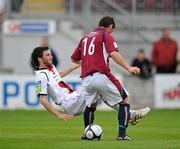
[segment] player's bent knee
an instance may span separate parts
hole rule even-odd
[[[128,98],[126,98],[122,100],[119,104],[128,104]]]

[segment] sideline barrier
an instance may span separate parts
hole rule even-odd
[[[32,75],[0,75],[0,89],[1,93],[0,100],[0,109],[41,109],[43,108],[38,99],[36,96],[35,89],[35,77]],[[72,75],[74,76],[70,76],[63,78],[73,89],[73,90],[77,90],[77,91],[81,89],[81,80],[78,75]],[[98,109],[101,110],[109,110],[112,108],[107,107],[104,103],[100,102],[98,104]],[[60,108],[57,106],[52,102],[53,105],[57,107],[55,108]],[[122,78],[120,75],[118,78]],[[50,97],[49,100],[51,103]]]
[[[147,87],[142,88],[141,86],[145,86],[140,84],[138,84],[142,81],[132,77],[128,78],[125,78],[120,75],[116,75],[121,81],[124,80],[126,84],[125,85],[132,98],[133,95],[131,106],[132,107],[139,103],[138,105],[142,106],[150,106],[156,108],[180,108],[180,75],[179,74],[175,75],[157,75],[154,77],[154,81],[146,81],[143,83],[147,83]],[[41,109],[43,108],[38,99],[36,96],[35,89],[35,84],[34,79],[35,79],[33,75],[0,75],[0,109]],[[81,80],[78,75],[72,75],[67,77],[63,78],[73,89],[77,91],[81,89]],[[146,98],[147,98],[147,92],[151,90],[154,89],[154,98],[150,99],[152,100],[154,104],[153,105],[149,105]],[[99,110],[109,110],[111,109],[102,102],[99,102],[98,107]],[[52,101],[52,104],[58,108],[60,107],[56,106]],[[134,88],[134,84],[136,84],[136,88]],[[141,97],[138,96],[140,93]],[[153,82],[152,86],[150,84]],[[146,94],[141,94],[144,93]]]
[[[167,75],[163,74],[165,75],[156,75],[154,79],[154,84],[155,102],[155,108],[180,108],[180,76],[179,74]]]

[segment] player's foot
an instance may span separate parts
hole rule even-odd
[[[88,138],[86,136],[82,135],[81,138],[83,140],[88,140]]]
[[[127,135],[125,137],[121,137],[119,136],[118,135],[117,140],[129,141],[133,141],[133,138]]]
[[[130,124],[135,125],[138,123],[139,119],[143,118],[144,117],[149,113],[151,109],[148,107],[145,108],[137,110],[133,110],[135,111],[131,114],[133,115],[129,121]]]

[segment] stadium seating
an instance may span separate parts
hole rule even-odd
[[[143,9],[143,12],[147,12],[151,11],[152,14],[152,11],[157,12],[164,12],[166,11],[171,12],[178,8],[178,2],[179,4],[178,0],[136,0],[136,4],[137,12],[142,12]],[[133,11],[132,10],[133,1],[131,0],[110,0],[117,5],[121,6],[124,10],[125,9],[129,11]],[[99,1],[98,2],[98,3],[102,3],[103,5],[103,0]],[[109,9],[107,5],[106,7],[108,9]]]
[[[64,10],[64,0],[46,0],[46,4],[44,0],[25,0],[22,8],[22,12],[63,12]]]

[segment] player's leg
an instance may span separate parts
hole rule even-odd
[[[127,102],[127,98],[125,99],[120,103],[119,104],[118,118],[119,124],[119,130],[117,140],[129,140],[129,141],[133,140],[131,137],[127,136],[126,132],[127,126],[128,128],[128,124],[130,117],[130,106]]]
[[[84,127],[85,129],[88,125],[93,123],[94,121],[94,117],[95,117],[94,113],[96,109],[96,105],[98,94],[97,90],[94,87],[94,81],[92,76],[88,77],[84,79],[83,80],[83,93],[84,97],[83,98],[85,99],[86,103],[86,107],[84,113]],[[87,139],[84,135],[80,138],[83,139]]]
[[[78,92],[74,92],[70,94],[69,94],[62,102],[60,106],[61,106],[66,113],[76,116],[81,114],[84,113],[85,107],[86,107],[86,103],[84,99],[81,94],[77,93]]]
[[[129,141],[133,140],[131,137],[127,136],[126,131],[126,130],[128,126],[128,121],[129,123],[131,113],[130,112],[130,106],[127,101],[127,99],[126,97],[123,101],[118,104],[117,104],[114,106],[110,106],[111,104],[111,100],[110,102],[107,98],[107,102],[106,100],[105,103],[111,107],[112,107],[118,111],[118,116],[119,128],[117,140],[129,140]],[[114,101],[115,103],[115,100]]]
[[[64,110],[66,113],[71,114],[75,116],[79,115],[83,113],[84,115],[84,127],[87,127],[88,125],[93,123],[94,119],[94,113],[96,109],[96,103],[91,105],[90,107],[86,106],[86,102],[84,98],[83,92],[80,92],[79,94],[76,92],[72,92],[74,93],[69,94],[69,96],[65,99],[62,101],[61,106]],[[83,135],[82,135],[81,139],[85,139],[87,138]]]
[[[94,113],[96,109],[96,104],[92,104],[91,107],[86,106],[84,113],[84,127],[86,128],[88,125],[93,124],[94,120]]]
[[[112,107],[119,104],[118,115],[118,124],[119,122],[118,129],[119,127],[118,135],[117,139],[120,140],[132,140],[132,138],[128,136],[127,137],[126,130],[127,129],[130,116],[130,106],[127,101],[128,97],[128,93],[123,87],[117,79],[112,76],[112,75],[107,77],[106,75],[101,75],[103,76],[100,76],[97,83],[99,84],[99,91],[102,96],[102,99]],[[100,82],[102,78],[103,82]]]
[[[141,119],[145,117],[147,114],[148,116],[148,114],[150,111],[151,110],[150,107],[145,107],[145,108],[134,110],[130,109],[130,116],[129,123],[132,125],[136,125],[139,121],[139,119]],[[119,111],[119,104],[112,107],[112,108],[116,110],[117,111]]]
[[[84,127],[85,129],[88,125],[93,124],[95,115],[94,114],[94,113],[96,109],[96,104],[92,104],[92,106],[90,107],[86,106],[84,113]],[[82,140],[87,140],[86,136],[84,136],[84,133],[81,137]]]

